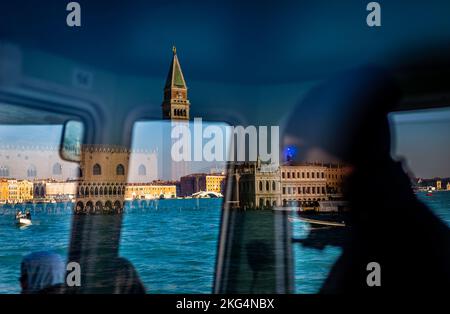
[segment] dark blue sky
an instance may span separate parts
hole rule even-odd
[[[17,0],[0,2],[0,37],[63,55],[122,74],[159,76],[167,71],[167,50],[174,44],[178,45],[185,61],[184,68],[186,76],[193,80],[254,84],[269,84],[315,79],[334,71],[364,63],[373,62],[401,65],[421,56],[436,48],[438,55],[443,43],[447,45],[450,37],[450,1],[403,1],[399,0],[379,1],[382,8],[382,27],[377,29],[366,27],[366,6],[369,1],[360,0],[338,1],[268,1],[264,0],[188,1],[109,0],[105,1],[80,0],[82,11],[82,28],[70,28],[65,25],[67,0]]]

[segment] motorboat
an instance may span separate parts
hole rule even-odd
[[[25,218],[26,217],[20,218],[20,217],[16,219],[16,225],[20,227],[23,227],[32,225],[31,219]]]
[[[288,218],[290,222],[294,222],[298,221],[310,223],[312,225],[322,226],[331,227],[345,227],[346,225],[344,221],[332,221],[328,220],[314,219],[303,217],[290,217]]]
[[[15,216],[16,224],[19,227],[24,227],[32,225],[31,216],[30,212],[28,210],[26,213],[22,213],[20,210]]]

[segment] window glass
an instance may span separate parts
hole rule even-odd
[[[392,141],[391,157],[402,163],[404,169],[410,177],[412,186],[417,197],[422,201],[439,217],[450,226],[450,165],[448,161],[450,156],[450,147],[448,143],[448,134],[450,134],[450,109],[426,110],[392,113],[389,115],[390,121]],[[312,224],[300,219],[295,215],[291,215],[294,244],[293,248],[295,281],[295,289],[297,293],[314,293],[318,292],[328,275],[333,265],[342,253],[341,247],[335,244],[344,236],[339,227],[323,226]],[[326,168],[320,178],[326,181],[326,188],[306,187],[306,193],[320,193],[330,195],[339,195],[342,180],[346,175],[346,171],[340,171],[338,166]],[[307,195],[306,202],[302,203],[304,210],[319,204],[314,204],[315,195]],[[327,209],[329,202],[320,202],[321,209]]]
[[[26,281],[21,268],[22,261],[27,260],[26,266],[39,259],[51,259],[54,264],[55,283],[63,282],[65,271],[65,261],[67,257],[73,204],[76,196],[78,175],[80,170],[77,163],[61,160],[59,149],[64,123],[69,117],[62,115],[0,103],[0,244],[1,248],[0,259],[0,293],[18,293],[22,290],[19,278]]]
[[[432,209],[434,213],[438,216],[450,226],[450,165],[449,161],[450,155],[450,148],[448,136],[450,133],[450,109],[435,109],[431,110],[423,110],[411,112],[394,113],[390,115],[391,124],[393,127],[393,137],[392,154],[394,158],[402,162],[404,169],[410,175],[411,182],[417,197]]]
[[[146,288],[148,293],[211,293],[212,291],[217,246],[225,181],[225,162],[221,160],[206,161],[204,153],[199,160],[194,162],[194,127],[192,122],[180,123],[192,131],[191,141],[188,145],[192,156],[191,161],[175,161],[171,154],[172,148],[178,141],[171,138],[172,122],[158,121],[143,121],[136,123],[134,127],[125,195],[125,212],[122,225],[120,255],[130,260],[135,267]],[[217,126],[219,131],[224,130],[225,124],[203,122],[202,131],[209,126]],[[200,144],[195,147],[202,149],[209,140],[200,138]]]

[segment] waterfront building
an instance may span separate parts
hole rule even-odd
[[[5,202],[22,202],[27,201],[33,199],[33,183],[27,180],[5,179],[0,179],[0,201]]]
[[[450,182],[448,182],[446,186],[446,190],[450,191]]]
[[[327,190],[328,194],[333,195],[331,194],[342,195],[342,186],[344,178],[349,175],[350,171],[350,167],[339,164],[329,164],[326,168],[325,175],[327,180],[326,185],[327,183]]]
[[[14,203],[19,201],[18,184],[17,180],[13,179],[9,179],[7,180],[8,184],[8,201]]]
[[[42,199],[46,197],[46,192],[45,190],[47,181],[45,180],[34,180],[33,183],[33,197],[36,199]]]
[[[327,179],[326,177],[327,167],[322,165],[308,164],[303,165],[285,165],[281,166],[281,193],[283,206],[290,206],[300,204],[304,202],[308,202],[319,201],[328,199],[327,188]]]
[[[18,201],[21,202],[28,201],[33,199],[33,182],[26,180],[21,180],[17,182],[18,196]]]
[[[225,176],[221,174],[210,174],[206,176],[206,191],[209,192],[214,192],[223,194],[225,181]]]
[[[227,180],[232,180],[234,190],[230,192],[228,199],[233,205],[242,208],[272,208],[278,206],[295,206],[306,205],[339,197],[342,190],[341,185],[350,169],[334,165],[314,164],[309,164],[293,165],[287,164],[274,168],[258,161],[256,162],[235,163]]]
[[[7,179],[1,179],[0,182],[0,200],[1,202],[5,202],[8,201],[9,194],[8,181]]]
[[[135,150],[130,150],[124,147],[109,145],[83,145],[81,149],[81,160],[79,164],[79,173],[78,184],[59,185],[52,186],[54,189],[53,195],[60,193],[61,189],[68,193],[72,193],[74,185],[76,185],[76,203],[75,210],[80,213],[89,212],[119,212],[123,210],[123,204],[125,192],[125,187],[128,182],[149,182],[157,177],[157,160],[156,153],[152,152]],[[48,188],[46,184],[46,194],[49,195]]]
[[[144,199],[158,199],[165,198],[163,199],[174,198],[177,196],[176,191],[176,185],[159,185],[150,183],[146,184],[130,183],[125,188],[125,200]]]
[[[263,164],[258,161],[256,162],[252,162],[236,163],[233,170],[233,173],[229,173],[229,179],[232,183],[235,190],[230,192],[230,198],[234,204],[242,208],[269,208],[281,205],[280,180],[280,173],[279,168],[274,168],[269,165]]]
[[[446,177],[447,178],[434,177],[436,178],[420,178],[418,179],[416,184],[416,188],[420,190],[439,190],[448,189],[448,185],[450,182],[450,178]]]
[[[77,200],[75,208],[77,213],[88,212],[121,212],[123,208],[123,200],[125,192],[125,187],[127,179],[128,162],[130,155],[130,151],[124,147],[104,145],[84,145],[81,150],[80,173],[80,180],[77,189]]]
[[[76,196],[78,183],[77,181],[73,181],[69,182],[46,182],[45,185],[45,197],[53,199],[64,199],[68,198],[71,199],[75,197]]]
[[[211,174],[200,173],[196,174],[192,174],[180,177],[180,196],[190,196],[195,193],[200,192],[214,192],[223,194],[225,181],[225,175],[221,174]]]

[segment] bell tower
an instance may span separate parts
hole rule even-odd
[[[162,115],[163,119],[178,120],[189,120],[190,103],[187,97],[187,88],[181,68],[177,55],[176,48],[174,45],[173,50],[173,56],[169,71],[164,88],[164,97],[162,105]]]
[[[190,165],[188,161],[173,161],[171,154],[171,150],[176,140],[171,138],[171,130],[176,126],[184,126],[189,129],[190,103],[187,97],[187,88],[178,58],[176,48],[173,46],[173,57],[167,77],[164,89],[164,97],[162,105],[162,119],[171,121],[164,126],[162,146],[162,156],[161,160],[162,166],[162,179],[167,180],[180,180],[180,177],[189,174],[190,170]]]

